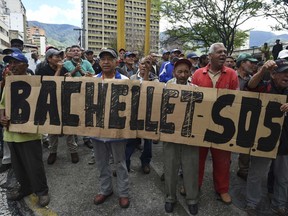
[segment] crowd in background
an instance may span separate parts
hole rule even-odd
[[[199,56],[196,52],[184,54],[180,49],[164,50],[161,56],[153,52],[146,56],[139,56],[138,52],[127,51],[123,48],[117,51],[111,48],[103,48],[97,57],[93,50],[85,50],[77,45],[73,45],[62,51],[53,46],[47,47],[44,60],[40,61],[37,53],[32,53],[33,63],[28,70],[28,61],[23,52],[23,41],[16,39],[12,39],[10,48],[3,50],[4,62],[1,66],[1,93],[6,91],[5,86],[5,77],[12,75],[24,75],[86,77],[108,79],[126,79],[170,83],[177,85],[183,85],[216,88],[226,88],[234,90],[262,92],[287,95],[288,81],[288,50],[283,50],[279,39],[272,50],[273,61],[266,44],[263,45],[261,60],[248,53],[242,53],[235,57],[229,56],[225,47],[222,43],[216,43],[211,45],[207,53]],[[214,188],[223,204],[230,205],[232,201],[229,191],[231,152],[213,148],[199,147],[164,141],[163,146],[164,162],[164,173],[162,178],[165,182],[165,212],[172,213],[177,200],[176,193],[177,177],[180,173],[183,177],[183,185],[180,192],[185,196],[189,211],[193,216],[198,213],[199,192],[203,183],[205,163],[209,150],[212,155]],[[1,115],[0,123],[3,127],[3,134],[1,143],[2,161],[0,172],[13,168],[17,180],[22,187],[7,192],[7,198],[11,200],[19,200],[34,192],[39,198],[39,204],[43,207],[49,204],[50,196],[42,158],[42,146],[49,148],[48,164],[53,165],[57,159],[57,151],[59,135],[53,134],[29,134],[13,133],[8,130],[9,120],[5,114],[5,98],[3,93],[0,105]],[[117,176],[117,185],[120,207],[128,208],[130,203],[129,192],[129,173],[131,169],[131,156],[136,148],[142,148],[141,161],[141,170],[146,174],[150,174],[153,143],[157,144],[158,140],[142,139],[115,139],[83,136],[83,141],[86,146],[91,149],[91,158],[90,165],[96,163],[99,172],[100,192],[94,198],[94,204],[98,205],[103,203],[113,194],[112,181],[112,175]],[[239,154],[238,160],[239,168],[237,175],[247,182],[246,200],[247,202],[246,211],[248,215],[257,215],[257,206],[260,201],[262,191],[261,186],[263,177],[268,176],[268,189],[272,196],[272,211],[279,215],[288,215],[288,124],[286,114],[276,159],[256,157],[245,154]],[[79,142],[77,135],[66,135],[65,139],[71,156],[71,163],[78,163],[79,159],[77,142]],[[284,112],[288,112],[288,104],[284,104],[279,108]],[[113,158],[114,166],[112,171],[109,162]]]

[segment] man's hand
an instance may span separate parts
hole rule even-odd
[[[267,60],[269,61],[266,61],[262,67],[262,71],[265,72],[266,72],[269,71],[267,72],[273,71],[276,67],[277,69],[277,66],[275,62],[276,61],[271,60]]]
[[[10,122],[10,118],[9,120],[6,116],[2,116],[0,120],[0,122],[2,125],[3,126],[7,128],[8,128]]]
[[[281,111],[284,112],[288,112],[288,103],[284,103],[286,104],[282,104],[280,108]]]
[[[88,72],[86,72],[84,76],[87,77],[92,77],[94,75],[92,73]]]

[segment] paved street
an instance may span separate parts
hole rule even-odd
[[[160,177],[163,171],[162,154],[162,144],[153,145],[153,156],[151,173],[147,175],[143,174],[140,169],[140,162],[139,157],[141,153],[138,149],[132,157],[130,177],[130,189],[131,203],[129,209],[121,209],[118,204],[118,198],[116,192],[104,203],[97,206],[93,204],[93,197],[98,193],[99,184],[97,177],[98,173],[95,165],[88,165],[92,151],[82,144],[82,139],[79,139],[79,152],[80,160],[78,164],[71,164],[70,155],[61,137],[59,146],[57,160],[54,165],[47,165],[48,150],[44,148],[44,159],[48,182],[50,188],[51,202],[47,208],[39,208],[37,205],[37,198],[31,195],[19,202],[7,202],[6,195],[5,183],[8,173],[0,174],[0,215],[46,215],[51,216],[55,215],[64,216],[92,216],[96,215],[105,216],[133,216],[137,215],[142,216],[158,216],[163,215],[184,216],[189,214],[184,198],[179,193],[178,197],[179,201],[177,204],[173,214],[166,214],[164,208],[164,182],[160,182]],[[211,164],[211,158],[207,158],[205,181],[201,191],[199,207],[199,216],[232,216],[239,216],[247,214],[240,209],[244,208],[245,202],[245,182],[236,176],[237,155],[233,154],[231,173],[231,192],[233,199],[233,204],[229,206],[225,205],[218,200],[213,188]],[[261,215],[272,215],[270,211],[267,196],[264,196],[260,207]],[[115,182],[117,177],[113,177]]]

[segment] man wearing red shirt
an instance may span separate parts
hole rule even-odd
[[[208,54],[209,54],[210,63],[205,67],[199,69],[194,72],[192,79],[192,83],[201,87],[219,88],[226,89],[239,89],[239,83],[238,79],[237,74],[234,70],[223,65],[227,56],[227,51],[222,43],[215,43],[210,46]],[[205,161],[209,150],[210,150],[212,156],[213,166],[213,176],[215,191],[220,195],[220,200],[226,204],[231,204],[232,200],[228,192],[229,191],[230,163],[231,152],[226,151],[213,148],[200,147],[199,152],[199,187],[203,186],[202,185],[205,165]]]

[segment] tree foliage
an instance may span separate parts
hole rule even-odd
[[[288,30],[288,0],[273,0],[271,4],[267,3],[265,5],[265,10],[267,11],[266,16],[274,18],[277,22],[277,24],[271,28],[275,29],[273,30]]]
[[[161,9],[161,15],[166,18],[169,23],[174,26],[167,32],[175,39],[184,41],[188,40],[192,42],[195,46],[208,47],[213,43],[217,42],[221,42],[226,46],[228,53],[232,53],[235,46],[241,46],[247,37],[246,32],[239,29],[241,25],[253,17],[263,16],[262,9],[264,5],[261,0],[203,0],[162,0]]]

